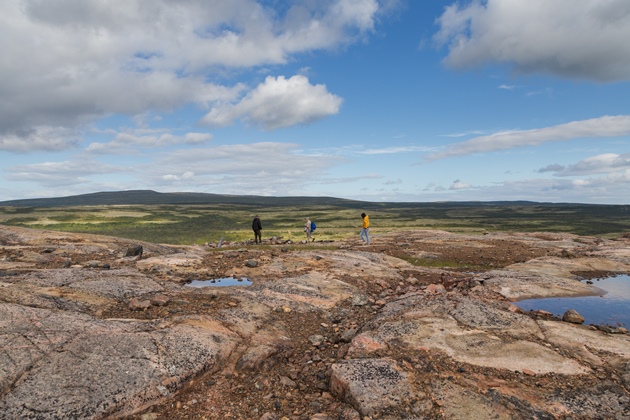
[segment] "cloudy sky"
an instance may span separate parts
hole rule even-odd
[[[0,200],[63,196],[103,191],[142,189],[230,194],[331,196],[372,201],[532,200],[536,201],[627,204],[630,199],[630,1],[626,0],[293,0],[0,0]]]

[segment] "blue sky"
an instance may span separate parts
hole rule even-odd
[[[406,0],[213,0],[0,0],[0,50],[0,200],[59,196],[134,189],[281,196],[330,196],[372,201],[464,201],[526,200],[556,202],[628,204],[630,187],[630,0],[488,0],[484,1]]]

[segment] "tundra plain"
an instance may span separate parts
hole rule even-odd
[[[82,216],[60,220],[59,215],[70,208],[33,209],[28,217],[11,207],[0,229],[0,408],[4,418],[75,418],[316,419],[623,418],[630,418],[630,337],[624,328],[575,324],[545,313],[520,311],[512,301],[533,296],[567,296],[597,292],[579,279],[630,273],[630,244],[620,220],[615,232],[587,234],[563,231],[571,217],[557,218],[555,230],[548,222],[517,217],[531,228],[518,230],[460,213],[449,228],[442,219],[416,214],[405,220],[398,213],[387,226],[386,209],[369,211],[374,226],[372,245],[364,245],[358,237],[356,209],[269,210],[245,208],[230,211],[222,228],[201,231],[199,238],[149,241],[142,238],[56,230],[41,217],[63,224],[83,220],[93,210],[82,208]],[[98,214],[113,218],[132,217],[134,227],[142,208],[154,222],[157,218],[147,207],[103,206]],[[190,288],[189,281],[226,277],[250,279],[252,286]],[[304,214],[318,222],[316,242],[305,243],[299,225]],[[252,245],[248,225],[256,212],[263,218],[263,245]],[[195,218],[194,212],[165,208],[180,218]],[[98,223],[76,223],[80,230],[101,229]]]

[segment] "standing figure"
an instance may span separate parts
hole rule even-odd
[[[306,234],[307,242],[311,239],[312,228],[310,219],[307,216],[305,225],[304,230]]]
[[[362,213],[361,216],[363,220],[362,227],[362,229],[360,233],[360,236],[363,242],[367,243],[368,245],[370,244],[369,229],[370,224],[369,221],[369,217],[364,213]]]
[[[252,223],[252,230],[254,231],[255,239],[255,243],[262,243],[261,233],[262,227],[261,221],[258,215],[256,215],[253,220]]]

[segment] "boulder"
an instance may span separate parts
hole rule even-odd
[[[349,403],[363,416],[371,416],[377,413],[385,411],[390,407],[394,407],[410,401],[416,397],[407,373],[400,369],[393,359],[354,359],[332,365],[331,369],[330,388],[333,395]]]
[[[584,317],[580,315],[576,310],[570,309],[565,312],[563,316],[563,321],[572,323],[577,324],[581,324],[585,321]]]

